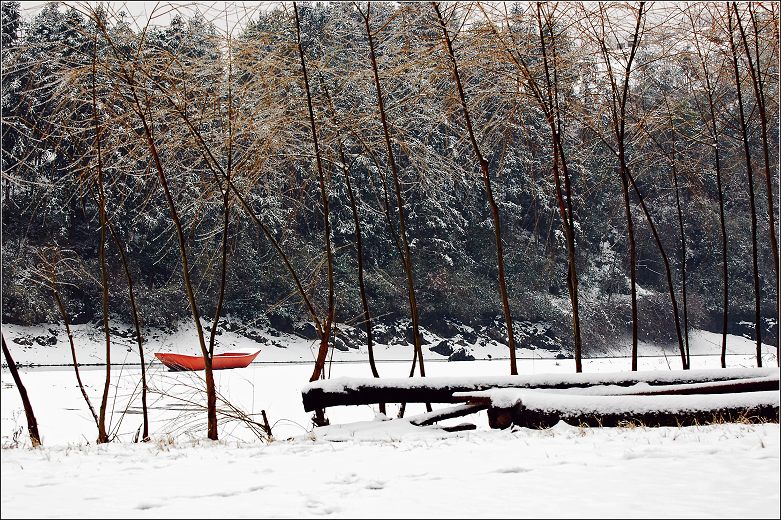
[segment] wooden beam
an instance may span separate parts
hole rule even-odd
[[[770,380],[760,384],[778,387],[779,368],[742,368],[738,369],[722,369],[681,371],[586,374],[572,374],[477,377],[458,378],[446,377],[374,379],[370,378],[341,378],[311,383],[302,389],[302,399],[305,411],[310,411],[334,406],[359,405],[399,402],[416,403],[449,403],[462,402],[466,399],[452,397],[455,392],[471,392],[499,388],[560,389],[588,388],[597,385],[609,385],[621,387],[628,387],[641,383],[656,387],[675,385],[716,382],[728,383],[737,379],[753,379],[760,378]]]
[[[489,405],[486,403],[481,403],[477,404],[466,404],[445,408],[422,414],[409,418],[409,422],[414,425],[421,426],[425,426],[433,424],[440,421],[472,414],[484,410],[488,409]]]
[[[730,381],[704,383],[685,385],[675,385],[671,387],[661,387],[625,395],[682,395],[739,393],[769,391],[779,391],[779,378],[757,378],[755,379],[746,379]]]
[[[711,423],[728,422],[747,422],[754,423],[779,421],[779,406],[765,404],[751,407],[727,407],[710,410],[684,411],[667,411],[663,410],[645,411],[641,413],[631,412],[595,413],[591,412],[583,413],[564,412],[530,408],[519,404],[511,408],[488,408],[489,425],[493,428],[503,429],[513,425],[529,428],[549,428],[562,421],[574,426],[605,427],[628,426],[644,426],[649,427],[670,426],[674,427],[700,425]]]

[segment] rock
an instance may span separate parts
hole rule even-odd
[[[270,325],[275,329],[282,332],[293,333],[293,320],[288,316],[283,314],[277,313],[272,312],[267,316],[269,320]]]
[[[443,356],[451,356],[454,352],[453,348],[447,340],[441,340],[438,344],[434,346],[429,348],[430,351],[434,352]]]
[[[349,348],[341,338],[337,337],[333,337],[332,340],[333,347],[338,350],[341,351],[345,352],[349,350]]]
[[[427,323],[426,329],[442,337],[455,337],[460,331],[456,324],[449,320],[445,319],[440,319]]]
[[[223,319],[219,321],[218,330],[222,329],[231,332],[239,330],[239,325],[237,323],[227,320]]]
[[[410,343],[406,338],[398,336],[394,336],[391,340],[389,344],[390,345],[406,345]]]
[[[395,345],[405,345],[414,343],[413,338],[412,330],[411,326],[407,325],[407,326],[398,323],[392,327],[392,338],[388,344]]]
[[[126,339],[134,337],[134,331],[131,329],[120,329],[116,327],[111,327],[110,325],[109,330],[112,336],[120,337]]]
[[[32,337],[28,336],[21,336],[13,339],[13,342],[17,344],[22,345],[28,346],[32,345],[33,341]]]
[[[478,340],[478,336],[476,332],[472,329],[466,329],[461,331],[462,338],[463,337],[466,341],[466,342],[470,344],[474,344]]]
[[[315,340],[319,339],[319,335],[316,328],[312,323],[308,322],[300,322],[294,326],[293,331],[295,334],[306,339],[311,340]]]
[[[394,337],[392,330],[388,326],[381,325],[373,328],[374,342],[382,344],[390,344]]]
[[[485,331],[487,336],[491,339],[499,343],[505,343],[506,341],[505,335],[502,330],[497,327],[489,326],[491,327],[487,327]]]
[[[246,337],[255,341],[256,342],[264,344],[268,342],[267,338],[263,336],[257,331],[250,329],[246,329],[241,334]]]
[[[464,348],[458,348],[448,357],[448,361],[474,361],[475,359],[473,355],[468,351]]]
[[[562,347],[561,343],[554,338],[552,338],[546,335],[539,336],[541,337],[534,338],[535,343],[536,343],[538,348],[550,351],[559,351]]]
[[[361,345],[367,344],[366,334],[362,331],[353,327],[340,325],[334,332],[335,336],[341,339],[348,348],[353,349],[359,349]]]

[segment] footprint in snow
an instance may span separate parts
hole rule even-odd
[[[147,510],[159,507],[163,504],[151,502],[142,502],[137,505],[135,509],[142,510]]]
[[[380,490],[384,489],[386,485],[384,481],[371,481],[366,485],[366,489],[373,490]]]
[[[523,473],[533,471],[529,468],[525,468],[518,466],[514,466],[512,467],[500,468],[494,471],[497,473],[509,474],[514,473]]]
[[[305,505],[309,509],[311,513],[315,514],[324,515],[329,515],[340,512],[340,508],[336,506],[324,504],[318,500],[308,499]]]
[[[331,484],[351,485],[355,483],[359,480],[359,476],[355,473],[349,473],[339,478],[328,482]]]
[[[44,487],[53,486],[56,484],[53,482],[39,482],[41,483],[28,484],[27,487],[30,488],[37,488]]]

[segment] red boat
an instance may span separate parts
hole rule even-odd
[[[158,353],[154,356],[172,371],[188,371],[205,370],[204,358],[200,355],[189,355],[170,353]],[[212,359],[212,369],[216,370],[247,367],[257,356],[260,350],[253,353],[233,352],[214,355]]]

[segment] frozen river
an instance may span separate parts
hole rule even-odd
[[[304,411],[301,401],[301,388],[308,382],[312,369],[312,363],[269,363],[257,362],[244,369],[215,371],[216,388],[224,401],[219,408],[234,416],[239,412],[260,422],[260,410],[265,410],[277,440],[303,434],[312,429],[309,413]],[[44,445],[93,442],[96,437],[96,427],[78,387],[72,367],[27,367],[20,370],[37,417]],[[204,384],[202,372],[171,372],[155,361],[148,371],[150,432],[153,437],[192,438],[205,438]],[[131,441],[141,424],[140,405],[140,366],[113,366],[108,406],[112,431],[121,441]],[[25,423],[20,398],[8,371],[3,368],[0,395],[2,402],[2,444],[9,445]],[[495,359],[490,361],[452,362],[427,360],[426,367],[428,377],[468,375],[509,375],[508,360]],[[519,359],[519,374],[574,373],[574,360],[538,359]],[[100,404],[106,368],[97,366],[82,366],[79,371],[96,411]],[[334,407],[328,410],[328,416],[333,424],[373,419],[377,406]],[[629,371],[629,358],[584,359],[584,372],[614,372]],[[368,378],[371,374],[367,362],[330,363],[327,368],[328,377],[354,376]],[[239,421],[222,415],[220,426],[220,439],[253,440],[252,432]],[[640,370],[667,370],[679,368],[677,359],[666,357],[640,357]],[[379,374],[384,377],[407,377],[410,366],[409,362],[378,362]],[[693,369],[719,367],[719,356],[692,356]],[[728,365],[735,367],[755,367],[755,359],[750,355],[733,355],[728,357]],[[484,412],[471,418],[480,429],[487,429],[487,420]],[[424,412],[423,405],[409,404],[407,415]],[[389,405],[388,415],[396,413],[396,405]]]

